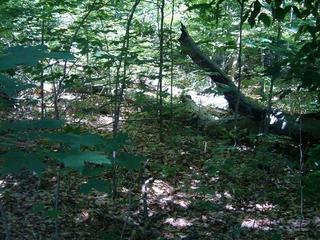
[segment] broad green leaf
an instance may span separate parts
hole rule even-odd
[[[260,13],[261,7],[261,2],[260,4],[259,0],[256,0],[254,3],[254,9],[252,13],[251,13],[253,18],[254,18]]]
[[[274,18],[279,21],[281,21],[285,18],[286,12],[286,10],[280,7],[279,8],[275,8],[274,11]]]
[[[101,176],[106,170],[107,169],[111,166],[107,165],[98,165],[100,166],[94,165],[85,165],[85,166],[82,172],[82,175],[90,177],[94,177]]]
[[[1,122],[0,125],[0,131],[6,130],[17,131],[36,130],[46,129],[50,129],[52,130],[61,128],[64,124],[64,120],[56,120],[49,119],[45,120],[24,120],[12,122]]]
[[[44,217],[48,217],[54,219],[56,219],[61,213],[62,212],[51,207],[48,208],[44,203],[35,203],[37,204],[33,205],[32,210],[33,213],[40,215]]]
[[[67,60],[73,60],[74,58],[74,56],[69,52],[50,52],[46,54],[46,58],[56,59]]]
[[[255,23],[255,18],[251,16],[248,18],[248,22],[251,28],[254,27]]]
[[[112,151],[117,151],[123,147],[126,143],[128,140],[128,135],[125,133],[119,133],[116,138],[112,139],[109,139],[105,141],[105,145],[107,150]]]
[[[20,82],[17,80],[13,78],[7,76],[3,74],[0,74],[0,92],[4,93],[10,97],[12,97],[16,95],[21,91],[34,87],[35,86],[31,84],[27,84]]]
[[[86,152],[70,151],[72,152],[68,152],[58,155],[57,155],[61,162],[67,167],[73,168],[73,169],[82,171],[85,165],[85,163],[90,163],[102,165],[111,165],[111,161],[107,156],[102,153],[98,152]]]
[[[196,9],[205,10],[210,10],[212,5],[213,5],[214,1],[210,2],[212,3],[207,3],[195,4],[187,8],[187,11],[191,11]]]
[[[4,154],[0,155],[0,158],[3,162],[1,166],[1,170],[0,172],[5,175],[8,174],[14,173],[18,174],[27,169],[28,170],[35,172],[39,174],[42,172],[45,167],[45,166],[41,160],[35,155],[31,153],[29,153],[23,152],[19,150],[13,151],[13,150]]]
[[[107,193],[111,193],[111,188],[112,190],[111,184],[110,182],[102,180],[96,179],[92,179],[87,182],[88,183],[83,184],[80,188],[80,192],[86,195],[90,193],[91,191],[95,190],[101,192]]]
[[[86,146],[90,146],[101,145],[103,142],[103,138],[97,134],[83,134],[63,133],[53,133],[55,134],[51,134],[46,137],[47,140],[57,142],[69,144],[75,146],[75,144],[78,144]]]
[[[61,216],[61,211],[57,210],[53,208],[48,208],[50,209],[46,209],[42,214],[43,216],[48,217],[53,219],[57,219],[59,216],[60,214]]]
[[[145,161],[145,157],[141,156],[134,155],[129,153],[122,153],[117,156],[116,161],[118,164],[124,167],[129,170],[136,170],[140,168],[143,161]]]
[[[45,58],[64,59],[66,60],[73,59],[73,57],[70,53],[48,52],[48,50],[46,46],[39,45],[37,46],[29,46],[25,47],[23,46],[19,46],[11,47],[7,49],[4,55],[0,56],[0,71],[14,68],[18,65],[22,65],[35,66],[38,62],[40,60]]]
[[[262,12],[259,16],[259,21],[262,21],[265,26],[269,27],[271,24],[271,19],[267,14],[263,13]]]

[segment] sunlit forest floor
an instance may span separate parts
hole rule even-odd
[[[0,181],[0,187],[4,190],[3,196],[6,221],[9,227],[11,239],[52,239],[55,235],[62,239],[220,239],[320,239],[320,221],[319,208],[312,196],[304,196],[303,215],[301,217],[299,181],[299,151],[297,144],[278,136],[261,137],[256,135],[242,134],[238,147],[233,147],[233,138],[223,126],[217,130],[215,138],[206,136],[191,124],[189,120],[184,118],[181,109],[175,109],[173,120],[165,120],[163,144],[159,142],[158,122],[154,113],[146,111],[129,115],[128,120],[123,123],[122,130],[129,134],[132,144],[125,150],[145,155],[147,159],[141,171],[132,173],[117,168],[118,197],[114,199],[108,194],[96,193],[86,196],[80,194],[79,185],[85,180],[78,172],[72,172],[65,176],[60,176],[59,197],[59,215],[48,210],[44,215],[44,211],[55,204],[57,177],[53,168],[46,171],[41,177],[28,173],[21,177],[8,176]],[[105,135],[112,134],[92,124],[85,127]],[[0,239],[4,239],[5,228],[2,223]],[[111,171],[103,176],[111,181]]]

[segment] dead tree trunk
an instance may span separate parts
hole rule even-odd
[[[188,33],[185,26],[181,25],[181,35],[179,39],[183,52],[190,56],[194,63],[198,65],[202,69],[207,72],[215,86],[221,89],[228,103],[230,108],[234,111],[236,108],[238,94],[237,89],[231,78],[226,75],[206,54],[204,54]],[[272,109],[268,119],[270,119],[269,126],[272,133],[289,136],[297,140],[299,136],[299,116],[288,114],[276,109]],[[265,121],[266,118],[267,108],[254,101],[254,100],[247,97],[242,93],[240,91],[239,113],[250,118],[257,123]],[[316,140],[320,140],[320,119],[307,114],[302,116],[302,134],[305,139]]]

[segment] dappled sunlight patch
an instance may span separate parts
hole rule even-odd
[[[100,207],[105,205],[107,202],[109,198],[109,195],[107,194],[100,194],[102,195],[98,195],[97,198],[96,196],[94,201],[95,205],[96,205]]]
[[[232,198],[232,195],[227,191],[225,191],[223,195],[225,198],[230,199]]]
[[[152,192],[154,196],[159,196],[172,194],[174,189],[170,184],[164,181],[160,180],[155,180],[152,185],[151,188]]]
[[[146,188],[148,193],[148,202],[152,204],[154,203],[159,204],[161,208],[165,208],[166,206],[170,202],[172,202],[173,198],[172,193],[173,195],[174,188],[168,183],[164,181],[160,180],[154,180],[150,185],[150,186]]]
[[[86,221],[90,218],[90,214],[89,214],[88,210],[84,209],[80,212],[82,213],[79,213],[75,219],[76,224],[77,223],[81,223]]]
[[[211,177],[210,181],[211,183],[215,183],[219,181],[220,177],[218,176],[213,176],[215,177]]]
[[[187,209],[191,203],[188,199],[188,195],[186,193],[182,192],[176,192],[176,190],[168,183],[162,180],[155,180],[147,187],[146,187],[148,195],[148,203],[151,204],[157,204],[163,209],[164,209],[169,206],[173,207],[173,205],[175,205],[180,208],[185,209]]]
[[[7,182],[6,180],[0,180],[0,188],[4,188],[6,186]]]
[[[194,190],[199,188],[200,180],[192,179],[190,185],[191,185],[190,188]]]
[[[226,204],[225,207],[225,209],[230,210],[235,210],[237,209],[230,204]]]
[[[188,228],[186,227],[192,226],[192,222],[184,218],[168,218],[163,222],[179,229]]]
[[[244,228],[257,229],[267,231],[271,230],[277,223],[276,221],[268,219],[269,218],[261,219],[257,219],[250,218],[243,220],[241,224],[241,227]]]
[[[176,199],[178,200],[174,200],[173,203],[181,207],[182,208],[183,208],[187,209],[189,206],[191,202],[185,199]]]
[[[85,122],[88,126],[96,128],[98,130],[103,130],[112,131],[112,126],[113,120],[112,116],[100,115],[95,115],[95,118],[91,120],[84,120],[87,122]],[[121,118],[120,120],[122,120]]]
[[[266,203],[259,204],[255,204],[255,209],[256,209],[260,211],[269,211],[273,209],[275,209],[276,206],[270,203],[266,202]]]

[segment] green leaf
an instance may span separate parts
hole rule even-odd
[[[208,3],[195,4],[187,8],[187,11],[191,11],[197,9],[203,10],[207,10],[211,8],[211,7],[214,2],[213,0],[212,2],[208,4]]]
[[[91,179],[86,183],[80,186],[80,192],[86,195],[88,195],[91,191],[95,190],[101,192],[107,193],[111,193],[112,190],[111,183],[107,181],[96,179]]]
[[[44,170],[45,166],[41,160],[35,155],[31,153],[21,152],[23,151],[17,150],[13,150],[1,155],[0,154],[0,159],[4,161],[2,163],[0,172],[4,175],[13,173],[18,174],[27,169],[33,172],[35,172],[39,174]]]
[[[251,13],[253,18],[254,18],[260,13],[261,7],[261,3],[257,0],[254,2],[254,9],[252,13]]]
[[[4,55],[0,56],[0,71],[2,70],[6,70],[14,68],[18,65],[22,65],[35,66],[38,62],[40,60],[46,58],[62,59],[66,60],[73,59],[73,55],[69,53],[49,52],[48,51],[47,47],[43,45],[39,45],[37,46],[27,46],[29,47],[19,46],[11,47],[7,49]]]
[[[0,92],[4,93],[10,97],[16,96],[19,92],[30,88],[33,87],[35,86],[31,84],[27,84],[20,82],[17,80],[13,78],[7,76],[3,74],[0,74]]]
[[[128,135],[125,133],[119,133],[116,138],[112,139],[109,139],[105,141],[105,145],[107,150],[112,151],[117,151],[121,149],[126,143],[128,140]]]
[[[271,24],[271,19],[267,14],[263,13],[262,12],[259,16],[259,21],[262,21],[265,26],[269,27]]]
[[[145,161],[145,157],[141,156],[134,155],[129,153],[121,153],[116,159],[117,163],[122,166],[129,170],[136,170],[140,168],[141,164],[141,162]]]
[[[69,52],[50,52],[46,54],[46,58],[58,59],[65,60],[73,60],[74,58],[74,56]]]
[[[61,212],[60,211],[53,208],[48,208],[50,209],[45,210],[42,215],[48,217],[52,219],[57,219],[61,214]]]
[[[254,27],[255,23],[255,18],[254,18],[250,16],[248,19],[248,22],[251,28]]]
[[[304,192],[307,198],[312,199],[310,200],[318,201],[320,196],[320,183],[319,185],[320,179],[320,171],[315,171],[310,173],[305,177],[304,182]]]
[[[24,120],[12,122],[1,122],[0,125],[0,131],[6,130],[4,131],[10,130],[15,132],[31,130],[39,130],[48,129],[52,130],[61,128],[64,124],[64,120],[56,120],[49,119],[45,120]]]
[[[274,0],[275,4],[275,7],[278,7],[276,8],[280,7],[283,1],[281,0]]]
[[[101,176],[104,172],[105,174],[106,169],[107,169],[111,166],[107,165],[99,165],[101,166],[93,165],[85,165],[85,166],[82,172],[82,175],[90,177],[94,177]]]
[[[47,140],[57,142],[73,145],[78,144],[86,146],[94,146],[103,144],[104,141],[102,137],[97,134],[83,134],[63,133],[53,133],[55,134],[51,134],[46,137]]]
[[[257,0],[254,3],[254,8],[250,15],[249,19],[248,17],[248,22],[251,27],[253,27],[255,24],[255,19],[260,12],[261,8],[261,3]]]
[[[274,11],[274,18],[279,21],[281,21],[285,18],[286,12],[286,10],[280,7],[279,8],[275,8]]]
[[[82,171],[85,165],[85,163],[90,163],[102,165],[111,165],[111,161],[107,156],[102,153],[98,152],[84,152],[72,151],[74,152],[69,152],[57,155],[61,162],[67,167],[73,168],[73,169]]]

